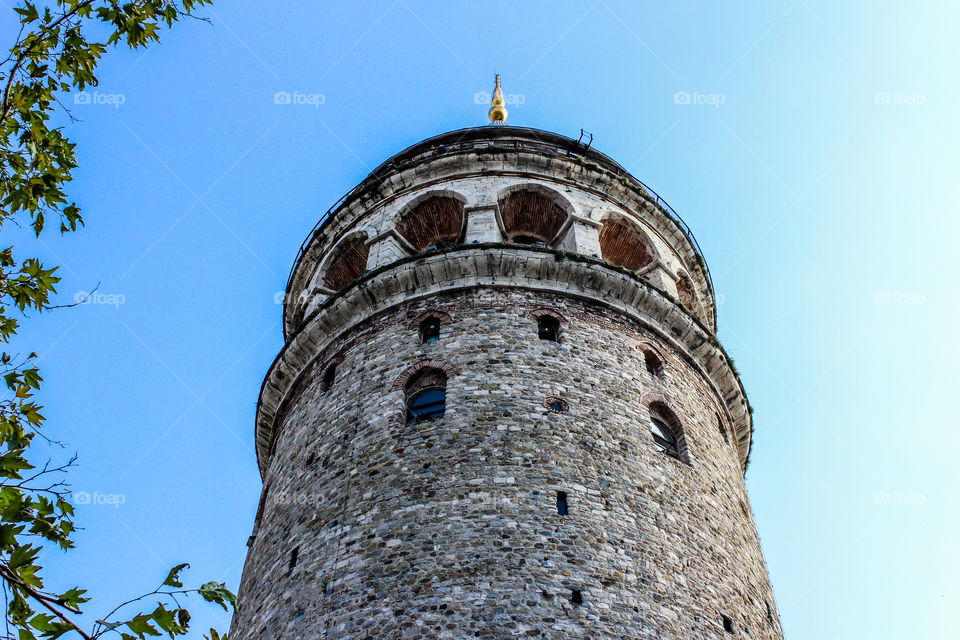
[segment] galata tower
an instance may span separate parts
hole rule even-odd
[[[263,381],[256,414],[256,449],[263,484],[230,640],[466,638],[613,639],[779,639],[783,635],[744,483],[752,434],[751,410],[734,366],[716,337],[716,299],[705,260],[688,227],[657,194],[587,142],[539,130],[509,126],[498,76],[487,126],[452,131],[420,142],[389,158],[327,212],[302,244],[287,284],[283,316],[285,344]]]

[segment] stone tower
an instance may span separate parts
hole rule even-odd
[[[751,447],[751,415],[743,387],[716,336],[714,291],[703,257],[689,229],[657,195],[608,157],[580,142],[545,131],[504,126],[467,128],[427,139],[390,158],[330,209],[303,244],[289,279],[283,314],[285,345],[263,382],[256,416],[256,449],[264,484],[230,639],[559,638],[775,639],[783,638],[743,479]]]

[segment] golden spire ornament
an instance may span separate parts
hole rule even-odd
[[[488,113],[491,124],[500,125],[504,124],[508,114],[505,104],[500,82],[500,75],[496,73],[495,80],[495,86],[491,102],[491,106]]]

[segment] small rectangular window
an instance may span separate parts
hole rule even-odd
[[[555,318],[545,315],[538,318],[538,336],[540,340],[555,342],[559,342],[559,321]]]
[[[571,595],[570,602],[574,605],[579,606],[583,604],[582,591],[577,589],[571,590]]]
[[[422,322],[420,326],[421,341],[423,344],[437,342],[440,337],[440,321],[434,318],[428,318]]]
[[[725,615],[722,615],[722,621],[725,632],[730,633],[734,633],[734,628],[732,619]]]
[[[558,514],[564,516],[568,514],[567,492],[559,491],[557,493],[557,508]]]

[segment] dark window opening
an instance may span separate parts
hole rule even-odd
[[[336,363],[329,365],[324,374],[323,379],[323,383],[327,389],[331,388],[335,380],[336,374]]]
[[[445,389],[435,388],[430,388],[419,392],[412,396],[408,403],[408,410],[407,423],[412,424],[438,419],[444,416],[446,395]]]
[[[574,588],[571,592],[570,602],[574,605],[579,606],[583,604],[582,591]]]
[[[644,352],[645,368],[653,377],[659,377],[663,375],[664,371],[664,367],[662,362],[653,351],[648,350]]]
[[[289,561],[287,575],[291,575],[298,561],[298,554],[299,548],[297,547],[291,551]]]
[[[725,632],[730,633],[734,633],[734,628],[732,619],[725,615],[722,615],[722,622]]]
[[[537,319],[538,325],[538,336],[540,340],[555,342],[558,342],[559,332],[559,321],[554,317],[544,315],[546,316],[541,316]]]
[[[422,344],[437,342],[440,337],[440,321],[436,318],[427,318],[421,322],[419,329]]]
[[[562,491],[557,491],[557,509],[558,515],[564,516],[568,515],[568,510],[567,493]]]
[[[766,602],[767,617],[768,621],[771,625],[775,625],[774,624],[773,614],[771,606],[769,602]]]
[[[527,245],[542,248],[546,247],[546,243],[542,240],[533,236],[519,235],[510,238],[512,243]]]
[[[716,415],[718,428],[726,444],[729,444],[730,442],[727,430],[724,426],[722,419],[719,414]]]
[[[661,452],[674,458],[680,459],[680,454],[678,440],[672,429],[663,421],[655,417],[651,418],[651,431],[656,445]]]

